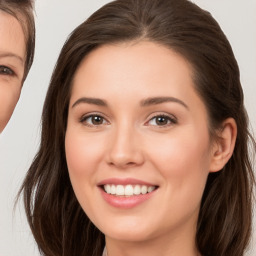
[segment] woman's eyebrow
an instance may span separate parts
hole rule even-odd
[[[19,60],[23,65],[24,63],[24,59],[18,55],[17,55],[13,53],[5,52],[7,53],[1,53],[0,51],[0,58],[16,58],[14,59]]]
[[[82,97],[83,98],[79,98],[72,106],[72,108],[78,105],[79,104],[84,103],[96,105],[101,106],[105,106],[106,108],[107,104],[106,101],[98,98]]]
[[[167,102],[173,102],[178,103],[185,107],[187,109],[189,109],[189,107],[182,101],[181,100],[174,97],[151,97],[146,99],[145,99],[140,102],[140,105],[144,107],[145,106],[155,105]],[[72,108],[78,105],[79,104],[84,103],[96,105],[101,106],[108,106],[107,102],[104,100],[97,98],[85,97],[81,97],[83,98],[79,98],[72,106]]]
[[[155,105],[168,102],[172,102],[180,104],[183,106],[187,109],[189,109],[189,107],[181,100],[174,97],[152,97],[145,99],[141,101],[140,105],[144,107],[145,106]]]

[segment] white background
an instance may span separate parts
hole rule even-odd
[[[35,61],[23,88],[21,97],[11,120],[5,130],[0,136],[0,200],[1,204],[0,211],[0,256],[35,256],[39,255],[34,241],[27,224],[22,204],[18,204],[17,210],[13,212],[14,200],[21,183],[30,165],[38,147],[40,130],[40,120],[42,107],[52,71],[61,48],[64,42],[71,31],[97,9],[109,1],[105,0],[36,0],[36,21],[37,33]],[[256,106],[255,102],[256,84],[256,0],[194,0],[199,6],[210,11],[219,23],[230,41],[239,64],[241,73],[241,79],[245,94],[245,102],[251,121],[251,125],[255,131],[256,123]],[[256,246],[252,245],[250,250],[246,256],[256,256]],[[254,230],[254,238],[256,233]]]

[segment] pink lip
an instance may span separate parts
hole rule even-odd
[[[111,179],[107,179],[103,180],[97,184],[101,193],[102,196],[105,201],[112,206],[117,208],[126,209],[132,208],[139,205],[152,197],[155,193],[157,189],[149,193],[143,195],[143,194],[131,196],[118,196],[106,193],[102,187],[103,185],[107,184],[120,185],[136,185],[157,186],[157,185],[140,180],[132,178],[118,179],[120,178],[109,178]]]
[[[140,185],[153,186],[157,186],[157,185],[140,180],[132,178],[127,178],[123,179],[117,178],[108,178],[110,179],[105,179],[99,182],[97,185],[100,186],[107,184],[122,185],[136,185],[136,184]]]
[[[156,190],[153,191],[149,193],[143,195],[143,194],[126,197],[127,196],[117,196],[109,194],[106,193],[103,189],[99,188],[102,196],[105,201],[112,206],[118,208],[127,209],[132,208],[138,205],[139,205],[149,199],[154,195]]]

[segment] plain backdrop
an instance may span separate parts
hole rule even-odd
[[[109,1],[105,0],[36,0],[36,26],[37,30],[36,47],[36,53],[34,63],[29,75],[24,85],[20,99],[13,116],[5,130],[0,136],[0,200],[1,204],[0,211],[0,256],[35,256],[39,255],[36,245],[34,241],[27,223],[22,204],[20,202],[15,211],[13,211],[15,196],[38,148],[40,131],[40,122],[42,107],[52,71],[61,48],[67,37],[76,26],[82,22],[97,9]],[[217,20],[230,41],[239,64],[241,73],[241,79],[245,95],[245,102],[251,122],[251,126],[255,131],[256,123],[256,106],[255,102],[256,88],[256,0],[194,0],[199,6],[210,11]],[[255,256],[256,252],[255,237],[247,256]],[[254,230],[256,225],[254,220]]]

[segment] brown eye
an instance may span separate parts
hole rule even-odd
[[[166,126],[174,124],[178,123],[177,122],[177,120],[173,117],[168,116],[164,115],[159,115],[157,116],[156,116],[150,119],[150,122],[149,120],[148,125],[155,126]]]
[[[157,117],[156,120],[156,124],[159,125],[164,125],[168,124],[168,120],[169,121],[166,117],[160,116],[161,117]]]
[[[98,116],[92,116],[91,119],[92,124],[96,125],[100,125],[103,124],[104,119],[102,117]]]
[[[86,125],[89,126],[98,126],[107,124],[107,121],[102,116],[98,115],[88,115],[90,116],[86,116],[81,119],[81,122]]]
[[[0,74],[5,75],[11,75],[9,76],[14,75],[14,72],[9,68],[5,66],[0,66]]]

